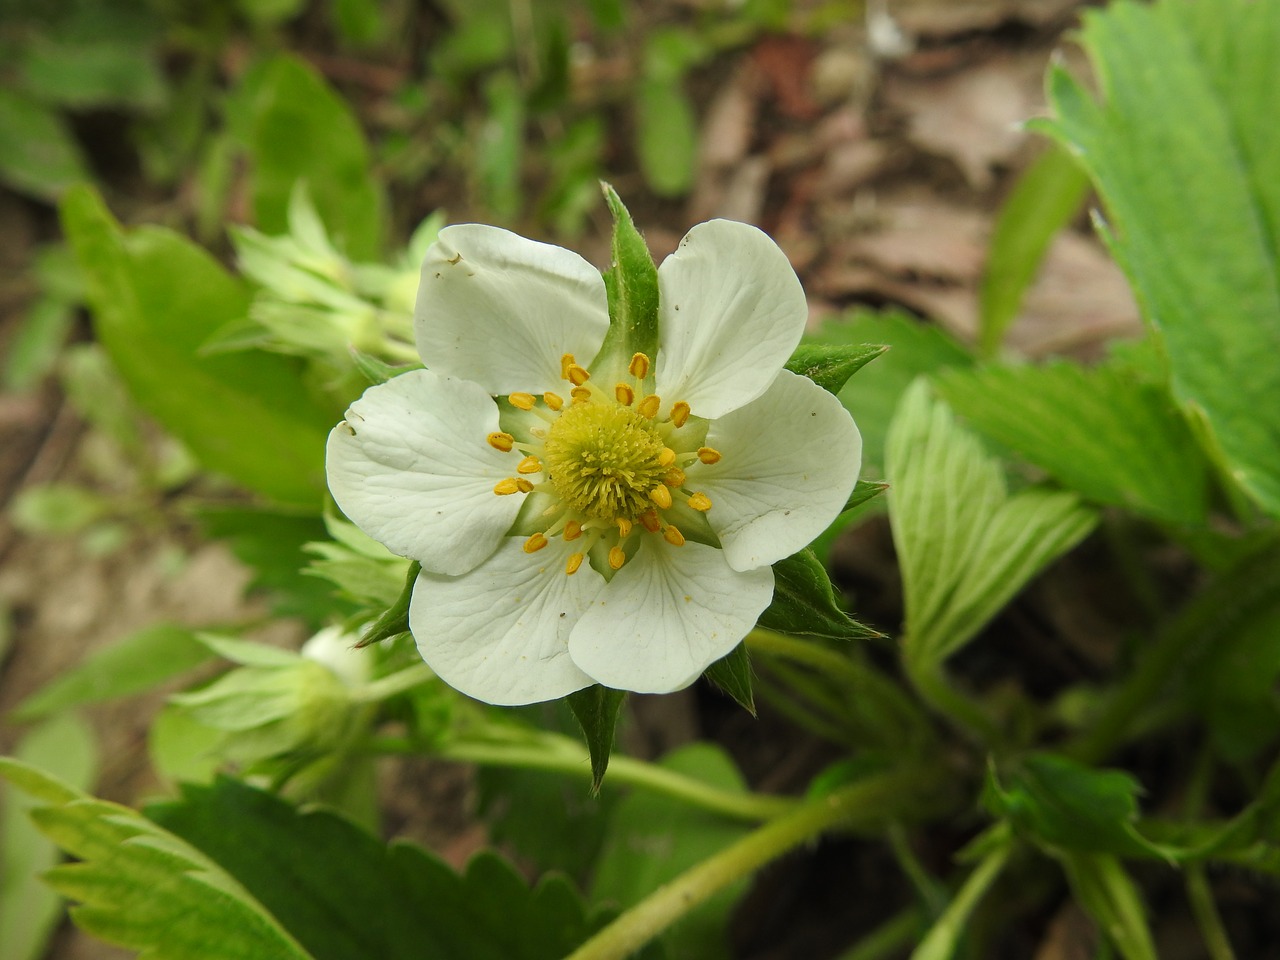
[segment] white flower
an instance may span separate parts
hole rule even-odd
[[[718,220],[695,226],[660,268],[657,357],[603,349],[610,326],[602,274],[573,252],[484,225],[446,227],[425,257],[416,311],[417,346],[429,370],[412,371],[366,391],[329,436],[327,458],[329,487],[346,516],[389,548],[422,564],[411,600],[410,625],[424,660],[448,683],[474,698],[503,705],[556,699],[596,682],[613,688],[656,693],[681,689],[740,642],[772,599],[773,563],[804,547],[838,515],[858,476],[862,440],[850,416],[831,393],[782,368],[801,338],[807,312],[803,290],[783,252],[763,233],[750,225]]]

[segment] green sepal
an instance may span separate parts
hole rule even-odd
[[[403,590],[393,605],[386,610],[368,629],[356,644],[356,648],[362,648],[403,634],[409,631],[409,607],[415,583],[422,566],[418,561],[412,561],[409,566]]]
[[[349,350],[350,356],[357,371],[372,385],[379,385],[401,374],[412,370],[424,368],[423,364],[391,365],[352,346]]]
[[[591,759],[592,773],[592,794],[598,793],[607,768],[612,747],[617,719],[626,693],[596,684],[568,695],[565,699],[581,726]]]
[[[853,640],[880,637],[880,633],[852,619],[841,609],[825,567],[810,549],[806,548],[773,565],[775,584],[773,600],[759,618],[759,626],[788,635],[807,635],[839,640]]]
[[[787,370],[810,379],[819,386],[833,394],[838,394],[848,380],[861,368],[887,351],[890,346],[873,344],[841,345],[801,342],[785,365]]]
[[[870,481],[858,480],[841,512],[843,513],[879,496],[888,490],[890,485],[884,481]]]
[[[655,359],[658,347],[658,293],[657,270],[646,243],[636,228],[629,213],[612,186],[602,182],[601,187],[615,223],[611,248],[612,265],[603,275],[607,294],[610,326],[599,355],[611,359],[619,365],[618,375],[637,351]]]
[[[751,664],[745,643],[739,643],[729,654],[711,664],[704,673],[705,678],[730,697],[754,717],[757,713],[754,702]]]

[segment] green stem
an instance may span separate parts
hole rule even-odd
[[[1006,833],[1003,842],[989,853],[971,873],[946,909],[911,956],[911,960],[950,960],[972,912],[1002,871],[1013,849],[1011,834]]]
[[[918,937],[924,925],[923,911],[918,907],[912,907],[902,911],[881,925],[840,956],[837,960],[883,960],[891,956],[900,956],[903,947]]]
[[[940,664],[920,662],[912,657],[906,656],[904,662],[907,674],[922,699],[937,712],[951,721],[984,747],[993,748],[1001,742],[1001,734],[993,719],[976,703],[962,694],[950,685]]]
[[[623,913],[569,956],[568,960],[613,960],[630,955],[686,914],[729,885],[799,845],[835,827],[864,826],[884,821],[886,812],[900,807],[904,798],[927,791],[933,775],[919,769],[888,774],[857,783],[810,802],[770,822],[672,880]]]
[[[373,703],[381,701],[411,689],[435,677],[434,672],[424,663],[417,663],[397,672],[377,679],[361,686],[353,692],[353,699],[363,703]]]
[[[1203,865],[1195,864],[1187,866],[1186,875],[1187,896],[1199,927],[1209,956],[1212,960],[1235,960],[1235,954],[1221,920],[1212,892],[1205,875]]]

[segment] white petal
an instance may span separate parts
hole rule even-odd
[[[660,348],[656,369],[657,392],[667,402],[686,401],[698,417],[715,418],[760,396],[799,343],[807,318],[806,296],[784,252],[759,228],[733,221],[715,220],[694,226],[659,269]]]
[[[856,482],[861,463],[862,438],[852,418],[835,397],[806,378],[782,370],[762,397],[710,424],[705,444],[722,453],[722,460],[710,466],[696,462],[687,470],[687,489],[705,492],[713,502],[706,518],[720,539],[730,566],[741,571],[777,561],[808,545],[838,516]]]
[[[593,680],[575,665],[568,652],[568,638],[575,623],[604,584],[603,577],[586,563],[571,577],[563,571],[574,546],[558,538],[533,555],[524,552],[521,538],[507,538],[495,553],[480,566],[457,578],[422,572],[416,582],[410,606],[410,626],[423,659],[447,683],[471,697],[494,704],[517,705],[559,698],[591,684]]]
[[[719,549],[690,541],[673,548],[658,537],[646,535],[637,552],[596,597],[590,609],[581,617],[569,640],[569,650],[576,664],[598,682],[612,688],[660,694],[689,686],[708,665],[730,652],[755,624],[758,617],[771,601],[774,581],[770,566],[741,573],[730,568]]]
[[[539,393],[565,386],[561,378],[561,356],[570,352],[584,365],[599,351],[608,327],[607,299],[602,276],[589,262],[570,250],[524,238],[500,228],[476,224],[447,226],[425,254],[415,312],[415,330],[418,349],[428,367],[440,373],[474,380],[495,396],[518,391]]]
[[[424,569],[457,575],[473,568],[493,552],[516,518],[524,495],[496,496],[492,489],[499,480],[512,476],[521,455],[501,452],[488,445],[486,435],[499,430],[498,406],[477,384],[418,369],[371,388],[349,408],[346,418],[328,436],[326,464],[329,487],[342,512],[366,533],[395,553],[421,561]]]

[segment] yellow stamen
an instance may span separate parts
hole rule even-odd
[[[546,536],[542,533],[535,533],[526,540],[523,546],[524,552],[531,554],[546,547],[549,542]]]
[[[571,353],[564,353],[561,358],[561,375],[562,379],[569,379],[569,369],[576,364],[575,356]]]
[[[638,412],[647,418],[652,419],[656,417],[658,413],[661,401],[657,395],[648,395],[640,401],[637,407]]]
[[[633,528],[633,524],[631,520],[624,518],[618,518],[616,522],[620,533],[620,537],[624,538],[628,536]]]
[[[634,400],[634,389],[625,383],[618,383],[615,387],[615,396],[618,402],[626,406],[630,406]]]
[[[624,565],[626,558],[624,551],[620,546],[615,546],[610,549],[608,556],[608,562],[611,568],[616,571]]]
[[[521,474],[531,474],[541,472],[543,466],[536,456],[529,455],[523,458],[517,466],[517,472]]]
[[[533,408],[535,401],[535,397],[531,394],[524,392],[511,393],[508,397],[510,403],[520,409],[527,411]]]
[[[661,522],[655,510],[651,508],[641,514],[639,518],[640,523],[650,532],[658,532],[661,528]]]
[[[670,488],[679,488],[686,482],[686,476],[684,471],[677,467],[673,467],[664,477],[664,483]]]
[[[666,467],[672,465],[676,459],[676,452],[670,448],[665,448],[658,454],[658,462],[661,466]]]
[[[577,572],[581,565],[584,559],[584,554],[580,553],[573,553],[568,558],[566,562],[565,571],[566,575],[571,575]]]
[[[666,509],[672,507],[672,497],[669,488],[663,484],[659,484],[649,491],[649,498],[662,509]]]
[[[514,481],[520,493],[529,493],[534,489],[534,485],[528,480],[518,476]]]
[[[591,393],[590,389],[584,386],[573,387],[571,391],[572,402],[576,404],[586,403],[591,400]]]
[[[685,542],[685,538],[677,528],[673,525],[668,524],[663,532],[663,536],[666,541],[674,546],[682,546]]]
[[[502,452],[509,452],[513,449],[514,443],[514,437],[508,433],[502,432],[491,432],[486,439],[490,446]]]
[[[576,364],[571,364],[568,368],[566,379],[576,386],[580,386],[586,382],[590,377],[589,372],[584,368]]]
[[[682,401],[678,401],[673,406],[670,412],[670,421],[678,428],[684,426],[688,419],[691,413],[690,405],[686,402]]]
[[[701,492],[697,492],[690,496],[687,502],[689,507],[700,512],[706,512],[711,508],[712,502],[706,494]]]
[[[650,366],[650,361],[646,354],[637,352],[630,361],[629,368],[630,373],[638,379],[642,380],[647,376]]]
[[[582,534],[582,526],[580,522],[576,520],[569,520],[566,524],[563,534],[564,541],[572,541],[578,539]]]
[[[508,478],[498,482],[493,488],[495,495],[508,495],[515,494],[519,489],[517,480],[513,478]]]
[[[721,460],[721,454],[715,449],[708,447],[700,447],[697,452],[698,459],[703,463],[709,465],[717,463]]]
[[[542,397],[545,404],[553,411],[558,411],[562,409],[564,402],[562,397],[552,392],[545,392]]]

